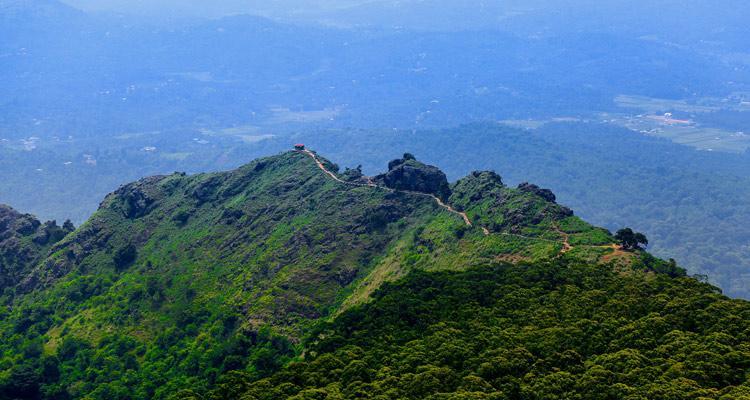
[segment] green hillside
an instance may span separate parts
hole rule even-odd
[[[464,400],[549,399],[750,399],[749,303],[738,300],[730,300],[716,293],[716,289],[689,278],[671,278],[665,275],[626,274],[575,262],[558,261],[517,266],[495,265],[462,272],[440,273],[414,272],[396,284],[383,286],[371,303],[349,310],[310,336],[306,360],[293,363],[268,379],[254,380],[244,372],[229,372],[206,398],[215,399],[238,398],[251,400],[292,399],[460,399]],[[195,394],[186,390],[177,396],[188,399]]]
[[[124,186],[106,197],[97,212],[81,227],[63,238],[29,248],[23,266],[0,270],[7,285],[0,298],[0,398],[99,399],[231,398],[247,391],[249,398],[286,398],[310,389],[299,398],[357,398],[360,392],[374,398],[415,398],[459,391],[464,385],[455,383],[479,375],[486,383],[476,382],[496,398],[528,398],[523,385],[534,385],[537,378],[513,381],[514,390],[479,374],[476,357],[487,352],[488,360],[523,346],[529,353],[529,367],[541,380],[549,372],[568,371],[565,382],[576,382],[598,356],[636,348],[655,370],[630,372],[633,379],[652,380],[665,374],[713,398],[745,379],[747,352],[746,302],[726,300],[711,287],[686,277],[683,269],[641,251],[622,251],[608,231],[588,225],[556,202],[552,192],[527,183],[511,189],[493,172],[476,172],[450,185],[442,172],[407,155],[390,163],[386,172],[370,179],[356,170],[339,171],[337,166],[313,153],[295,151],[257,160],[234,171],[190,176],[181,173],[152,177]],[[429,392],[400,392],[390,384],[349,391],[350,382],[325,365],[313,366],[303,383],[288,368],[340,357],[353,345],[361,347],[343,364],[365,360],[368,385],[421,373],[421,367],[452,368],[449,382]],[[673,346],[655,350],[673,327],[698,342],[714,338],[731,359],[689,366],[706,379],[665,367],[668,360],[683,362]],[[395,358],[408,359],[404,345],[440,333],[445,324],[445,335],[457,329],[456,348],[472,349],[471,361],[458,354],[451,366],[429,358],[409,360],[412,371],[393,364]],[[717,307],[715,318],[724,315],[733,323],[713,330],[698,325],[678,305],[682,302],[706,309]],[[567,371],[546,359],[569,350],[578,353],[577,369]],[[651,326],[648,319],[657,314],[666,321],[661,328]],[[572,326],[580,331],[566,340],[559,336]],[[668,329],[649,339],[643,329]],[[726,367],[729,372],[717,379],[714,369]],[[579,394],[579,384],[564,387]]]

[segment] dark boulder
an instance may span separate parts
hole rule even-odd
[[[427,165],[416,160],[413,155],[406,153],[403,158],[394,160],[389,163],[389,171],[376,177],[375,181],[393,189],[426,193],[432,194],[444,200],[450,196],[451,191],[445,174],[435,166]]]
[[[556,202],[556,197],[552,191],[548,189],[544,189],[534,184],[526,182],[519,184],[518,189],[522,191],[532,193],[552,203]]]
[[[365,184],[368,182],[367,179],[362,172],[362,166],[360,165],[353,169],[346,168],[344,172],[341,174],[340,178],[346,181],[361,184]]]

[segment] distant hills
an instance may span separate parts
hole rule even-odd
[[[449,31],[371,28],[351,29],[284,23],[257,17],[239,15],[213,20],[202,19],[160,24],[145,18],[106,14],[83,14],[52,0],[43,3],[14,1],[0,9],[0,18],[7,21],[0,30],[4,108],[1,136],[72,134],[76,136],[113,135],[127,131],[148,131],[250,124],[277,128],[294,120],[273,110],[287,109],[298,113],[337,110],[333,117],[301,120],[327,126],[394,127],[444,126],[479,120],[580,115],[619,110],[612,100],[622,94],[697,101],[706,96],[724,96],[744,89],[748,81],[741,50],[721,43],[707,49],[673,44],[669,37],[648,36],[613,25],[613,30],[587,26],[577,30],[559,29],[564,23],[538,25],[543,32],[519,32],[485,26]],[[401,2],[394,13],[406,6],[440,13],[441,8],[418,2]],[[707,36],[702,43],[717,43],[716,38]],[[455,20],[447,13],[441,20]]]
[[[518,34],[552,36],[574,32],[589,32],[594,31],[627,34],[635,37],[646,35],[658,36],[663,41],[698,47],[706,45],[696,42],[705,41],[719,42],[737,50],[748,48],[740,39],[742,34],[747,34],[747,28],[743,26],[740,15],[748,10],[747,3],[736,0],[724,1],[720,4],[705,0],[699,0],[688,3],[674,0],[644,1],[632,1],[614,0],[607,3],[588,0],[578,0],[562,2],[543,0],[480,1],[400,0],[384,0],[358,4],[321,13],[319,19],[335,24],[345,25],[399,27],[406,29],[441,31],[476,29],[480,30],[495,29]]]

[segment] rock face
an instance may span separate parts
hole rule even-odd
[[[156,184],[167,177],[163,175],[159,175],[141,179],[141,180],[122,186],[113,193],[107,196],[120,201],[119,207],[121,208],[123,215],[130,219],[142,217],[150,212],[150,207],[156,200],[158,190],[155,189]]]
[[[456,209],[467,212],[473,219],[476,224],[483,226],[494,232],[506,231],[520,233],[532,226],[536,226],[546,221],[557,221],[573,215],[571,210],[555,203],[555,197],[552,192],[532,184],[525,183],[514,189],[504,185],[500,176],[492,171],[476,171],[456,182],[451,188],[452,192],[449,202]]]
[[[534,184],[531,184],[527,182],[519,184],[518,189],[525,192],[529,192],[541,197],[546,200],[550,202],[556,202],[556,197],[552,191],[548,189],[544,189]]]
[[[0,204],[0,294],[4,288],[15,286],[22,278],[42,257],[49,246],[57,242],[74,229],[68,220],[63,227],[58,227],[55,221],[41,222],[31,215],[27,214],[22,214],[7,206]]]
[[[450,195],[451,191],[445,174],[435,166],[427,165],[416,160],[413,155],[406,153],[402,158],[391,161],[388,165],[389,171],[376,177],[375,181],[381,183],[390,188],[401,190],[407,190],[432,194],[445,201]]]
[[[455,183],[452,187],[452,194],[450,200],[452,204],[460,209],[467,207],[472,203],[480,202],[484,199],[489,198],[496,199],[502,197],[504,186],[502,179],[498,174],[492,171],[473,171],[470,175]]]

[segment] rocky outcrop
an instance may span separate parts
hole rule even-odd
[[[446,176],[441,170],[434,166],[424,164],[416,160],[413,155],[406,153],[402,158],[391,161],[388,166],[389,171],[374,178],[375,182],[397,190],[405,190],[432,194],[443,200],[447,200],[451,192]]]
[[[61,227],[54,221],[42,223],[33,216],[28,214],[22,214],[10,207],[0,204],[0,293],[5,288],[17,285],[43,257],[47,252],[49,246],[59,241],[74,229],[69,220]]]
[[[550,202],[556,202],[556,197],[552,191],[548,189],[544,189],[534,184],[531,184],[527,182],[519,184],[518,189],[524,192],[532,193]]]
[[[452,193],[450,200],[451,204],[455,206],[459,209],[464,209],[474,203],[480,202],[485,199],[498,199],[502,197],[504,185],[500,176],[493,171],[474,171],[468,176],[460,180],[451,187]]]
[[[467,212],[476,224],[487,228],[492,232],[498,232],[502,231],[520,233],[529,227],[533,227],[550,220],[556,221],[573,215],[571,210],[555,203],[555,195],[549,190],[527,183],[523,183],[516,189],[511,188],[504,185],[500,176],[493,171],[475,171],[468,176],[458,181],[451,188],[453,192],[448,202],[458,210]]]
[[[105,207],[109,204],[115,208],[119,209],[126,218],[133,219],[139,218],[148,214],[152,206],[159,196],[159,189],[157,184],[166,178],[166,176],[160,175],[144,178],[135,182],[122,186],[114,192],[108,195],[100,206],[100,208]]]

